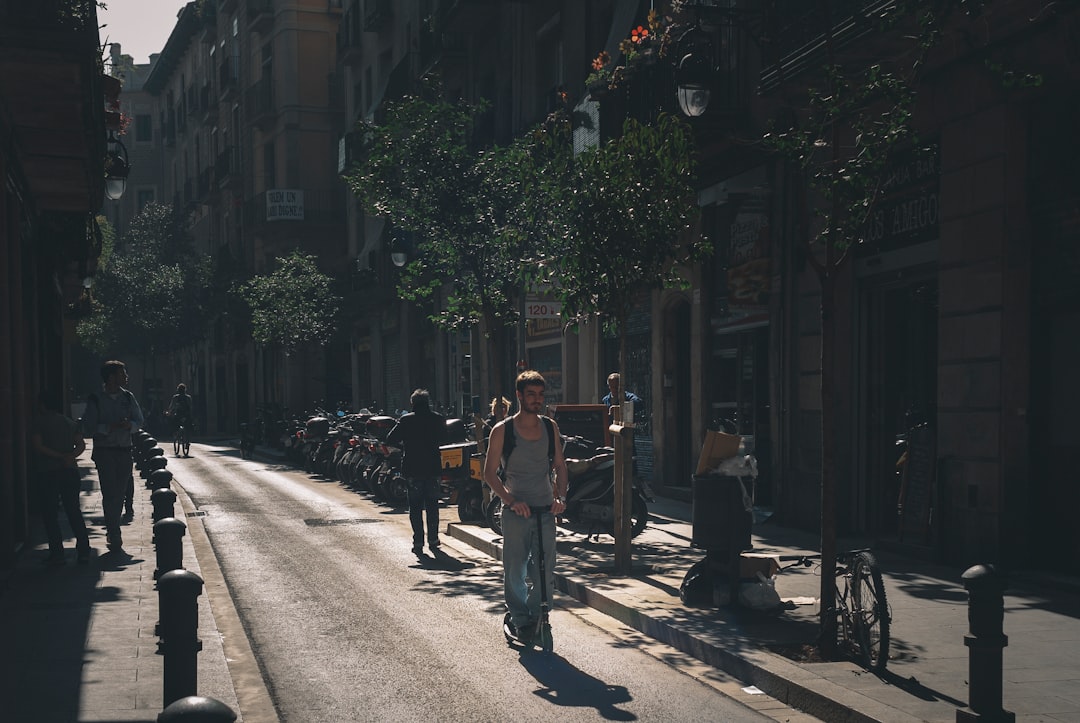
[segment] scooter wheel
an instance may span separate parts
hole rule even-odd
[[[517,642],[517,638],[511,633],[511,617],[509,613],[504,614],[503,627],[503,631],[506,641],[510,646]]]

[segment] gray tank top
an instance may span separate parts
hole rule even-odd
[[[526,440],[515,432],[515,445],[507,464],[505,485],[516,500],[524,502],[530,506],[550,506],[555,499],[550,475],[551,465],[548,458],[548,433],[546,424],[540,422],[541,438],[534,441]]]

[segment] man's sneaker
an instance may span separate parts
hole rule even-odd
[[[512,632],[515,638],[526,644],[531,642],[534,636],[535,628],[535,624],[533,621],[529,621],[521,626],[515,626],[511,623]]]
[[[122,517],[123,521],[128,522],[133,521],[134,513],[133,509],[129,505],[126,509]]]
[[[107,541],[107,548],[111,551],[118,551],[122,549],[122,537],[118,534],[108,533],[106,537]]]
[[[412,549],[413,554],[418,558],[423,559],[425,558],[424,550],[422,545],[415,545]]]

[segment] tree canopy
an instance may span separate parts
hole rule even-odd
[[[271,346],[277,346],[290,353],[307,344],[327,344],[336,329],[336,318],[341,300],[332,288],[332,278],[318,270],[315,257],[294,249],[289,256],[275,258],[276,268],[269,274],[256,276],[236,286],[235,291],[246,303],[251,311],[252,337],[256,343]]]
[[[77,330],[80,340],[87,348],[102,355],[126,352],[138,355],[169,352],[192,342],[201,335],[205,313],[205,290],[209,276],[209,261],[196,253],[189,233],[186,219],[170,205],[150,203],[133,219],[129,230],[102,259],[102,265],[94,280],[92,315],[79,321]]]

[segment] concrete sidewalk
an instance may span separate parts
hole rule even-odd
[[[814,642],[818,628],[820,580],[814,568],[795,568],[779,573],[774,580],[781,598],[804,603],[778,613],[761,613],[729,607],[691,608],[681,602],[678,591],[687,570],[705,554],[691,547],[691,504],[660,497],[650,507],[650,525],[633,543],[633,576],[613,575],[613,538],[602,534],[597,542],[560,527],[557,581],[560,590],[648,635],[723,670],[791,706],[827,721],[956,721],[956,710],[968,704],[967,593],[961,583],[961,571],[882,551],[875,553],[885,574],[886,592],[892,613],[892,651],[886,674],[880,678],[849,662],[818,663],[794,660],[791,656]],[[1016,714],[1016,721],[1080,721],[1080,593],[1040,584],[1037,578],[1015,575],[1006,594],[1004,628],[1010,644],[1004,651],[1003,708]],[[783,555],[802,555],[817,549],[817,537],[766,522],[754,526],[754,551]],[[500,540],[488,527],[452,523],[451,535],[495,557],[501,556]],[[867,546],[859,541],[842,541],[840,550]]]
[[[0,579],[0,719],[17,723],[115,721],[155,721],[163,708],[163,657],[157,654],[158,594],[153,576],[156,566],[150,493],[136,473],[134,520],[123,527],[123,550],[112,552],[106,550],[100,490],[89,452],[80,459],[82,478],[81,504],[94,551],[88,565],[77,564],[65,516],[60,514],[61,525],[67,536],[67,565],[50,568],[43,563],[48,549],[37,518],[32,522],[41,534],[35,549],[24,549],[15,568]],[[260,678],[254,686],[244,671],[250,653],[240,625],[228,622],[235,615],[199,521],[179,486],[174,485],[178,498],[173,514],[188,526],[183,539],[183,567],[205,579],[203,593],[198,599],[200,651],[197,658],[197,694],[213,698],[230,707],[242,719],[237,689],[250,701],[245,709],[270,712],[253,720],[277,721]],[[234,687],[237,677],[246,684]],[[208,570],[199,564],[209,559]]]

